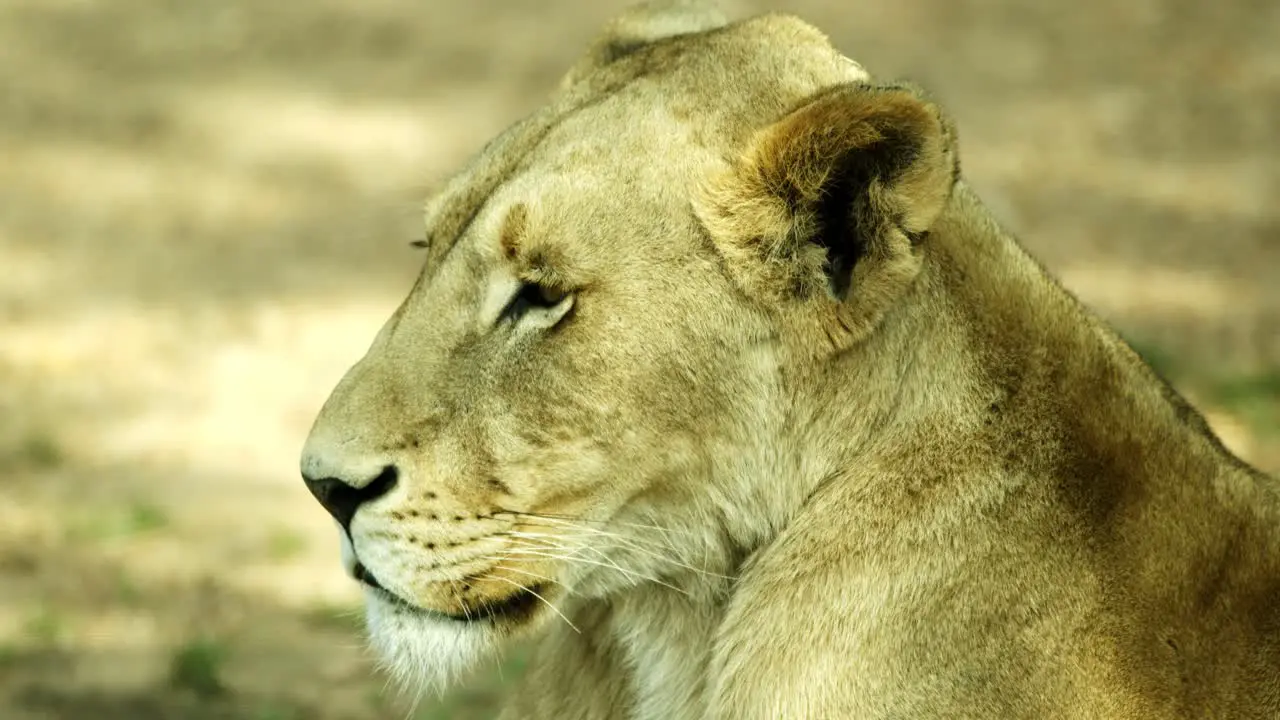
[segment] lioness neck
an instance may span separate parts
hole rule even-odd
[[[1162,380],[1116,334],[1059,285],[994,220],[973,192],[962,182],[925,242],[922,272],[906,297],[872,337],[825,366],[792,368],[786,377],[796,401],[788,442],[813,471],[795,478],[807,499],[825,482],[842,482],[880,508],[891,498],[1000,466],[1009,476],[1054,489],[1056,500],[1089,531],[1104,531],[1119,518],[1154,525],[1172,523],[1186,494],[1223,512],[1223,522],[1280,520],[1280,503],[1262,476],[1226,452],[1200,415]],[[894,467],[894,473],[876,473],[875,467]],[[903,472],[917,476],[903,487]]]
[[[1148,369],[1131,349],[1054,280],[994,220],[970,188],[960,182],[947,209],[924,242],[924,263],[917,281],[875,334],[826,366],[794,368],[789,377],[801,399],[795,410],[807,435],[796,440],[804,452],[824,458],[828,478],[890,452],[896,463],[903,452],[980,444],[994,423],[1007,423],[1021,412],[1091,408],[1081,422],[1120,427],[1141,408],[1160,416],[1164,432],[1189,435],[1213,442],[1199,416]],[[809,477],[801,482],[820,483],[823,478]],[[1049,442],[1048,451],[1063,449]]]

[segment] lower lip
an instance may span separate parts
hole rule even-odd
[[[472,609],[468,613],[455,615],[425,608],[412,604],[395,594],[376,584],[361,580],[366,590],[380,600],[399,609],[431,618],[462,623],[474,623],[485,621],[493,623],[526,621],[534,614],[540,601],[537,595],[542,595],[542,587],[535,587],[508,597],[497,603]]]

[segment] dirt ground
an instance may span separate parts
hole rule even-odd
[[[417,234],[423,192],[505,125],[535,107],[601,23],[624,3],[575,0],[331,0],[267,3],[250,0],[0,0],[0,719],[258,719],[485,718],[499,677],[491,672],[443,703],[413,700],[388,686],[360,644],[356,589],[341,576],[331,525],[303,488],[296,469],[298,451],[315,410],[410,286],[418,259],[405,245]],[[738,2],[738,10],[792,9],[822,26],[845,52],[879,74],[909,77],[931,89],[957,118],[966,174],[1009,226],[1074,290],[1112,321],[1205,410],[1230,445],[1263,469],[1280,470],[1280,5],[1272,0],[861,0]]]

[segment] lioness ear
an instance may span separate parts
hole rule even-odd
[[[715,3],[708,0],[653,0],[632,7],[609,23],[587,52],[561,80],[560,88],[571,87],[592,71],[616,61],[651,43],[662,39],[711,30],[725,25],[728,21]]]
[[[816,320],[838,350],[867,336],[916,278],[921,264],[920,242],[947,203],[959,171],[952,128],[937,108],[907,87],[879,87],[854,82],[821,91],[775,123],[757,132],[733,168],[710,182],[697,202],[699,216],[717,243],[743,290],[777,307],[799,314],[807,326]]]

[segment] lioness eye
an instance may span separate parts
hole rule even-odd
[[[536,308],[551,309],[560,305],[569,295],[567,291],[537,283],[525,282],[507,305],[502,314],[502,318],[518,319],[531,309]]]

